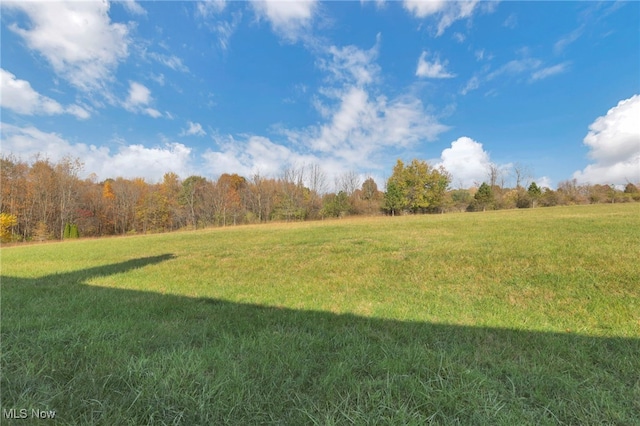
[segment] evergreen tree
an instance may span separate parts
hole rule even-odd
[[[487,183],[483,182],[476,193],[474,197],[479,207],[481,207],[484,212],[487,206],[489,206],[493,203],[494,199],[493,192],[491,188]]]
[[[76,239],[79,238],[79,234],[78,227],[76,224],[74,224],[70,226],[69,237],[70,238]]]
[[[402,188],[394,181],[390,180],[387,184],[387,190],[384,195],[384,203],[383,205],[385,209],[390,212],[393,217],[397,212],[402,210],[405,206],[405,197],[403,193]]]
[[[63,235],[63,239],[67,239],[70,238],[71,227],[69,223],[66,223],[65,226]]]
[[[535,208],[537,200],[542,196],[542,192],[535,182],[532,182],[528,188],[527,192],[530,198],[531,198],[531,202],[532,208]]]

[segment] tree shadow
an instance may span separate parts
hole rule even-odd
[[[85,285],[88,279],[149,267],[174,258],[168,254],[32,279],[2,276],[2,373],[1,409],[55,410],[58,424],[427,424],[636,424],[640,405],[640,338],[594,337],[569,334],[399,321],[274,307],[206,298],[195,298]],[[11,424],[10,411],[2,411],[2,424]]]

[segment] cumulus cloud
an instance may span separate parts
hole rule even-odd
[[[317,8],[317,0],[252,0],[252,5],[257,17],[269,21],[273,30],[282,37],[289,41],[297,41],[310,26],[315,12]]]
[[[167,141],[159,146],[149,148],[139,144],[123,144],[116,152],[112,152],[109,148],[81,143],[72,143],[65,139],[60,134],[44,132],[32,126],[24,127],[3,123],[1,127],[3,152],[16,154],[23,158],[30,158],[40,153],[46,153],[50,161],[58,161],[67,156],[78,157],[85,165],[84,169],[86,173],[96,173],[99,179],[121,176],[127,178],[143,177],[151,182],[158,182],[166,172],[173,172],[184,178],[194,173],[191,155],[191,148],[179,143]]]
[[[152,117],[153,118],[158,118],[162,116],[162,113],[155,109],[148,106],[152,101],[151,92],[146,86],[136,82],[130,81],[129,93],[127,99],[122,104],[125,109],[131,112],[139,113],[143,113]]]
[[[589,127],[589,131],[583,142],[589,149],[589,157],[594,161],[581,171],[576,171],[573,175],[579,182],[624,185],[627,181],[640,182],[640,120],[640,95],[635,95],[628,99],[620,101],[617,105],[609,110],[606,115],[597,118]]]
[[[442,166],[453,175],[453,183],[464,188],[472,187],[477,183],[482,182],[487,180],[487,173],[491,164],[490,156],[483,148],[482,144],[468,137],[461,137],[451,143],[451,147],[443,150],[441,154],[441,161],[435,165],[437,167]]]
[[[188,122],[188,127],[187,129],[183,129],[181,133],[180,132],[180,136],[202,136],[206,135],[206,133],[203,129],[201,125],[201,124],[189,121]]]
[[[87,110],[78,105],[74,104],[64,107],[55,100],[40,94],[32,88],[29,82],[25,80],[17,79],[15,75],[5,70],[0,68],[0,88],[1,92],[0,101],[0,105],[4,108],[10,109],[20,114],[29,115],[56,115],[67,113],[75,116],[80,119],[84,119],[89,118],[90,114]]]
[[[437,57],[431,63],[426,60],[428,53],[424,50],[419,58],[417,67],[416,72],[416,76],[426,78],[434,78],[438,79],[455,77],[455,75],[450,73],[445,69],[447,64],[446,62],[442,63],[440,61]]]
[[[426,18],[434,15],[439,18],[436,35],[439,36],[443,34],[445,30],[458,20],[467,19],[471,18],[478,4],[478,0],[453,1],[443,0],[403,0],[403,7],[414,16],[418,18]]]
[[[22,37],[29,48],[41,54],[50,64],[57,74],[79,89],[89,91],[104,89],[105,82],[113,79],[113,73],[119,62],[128,56],[129,36],[128,25],[111,22],[109,15],[109,3],[105,1],[96,2],[90,1],[42,2],[18,1],[5,1],[2,8],[24,12],[28,18],[29,25],[23,28],[16,23],[9,24],[10,30]]]

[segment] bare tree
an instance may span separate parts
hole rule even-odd
[[[336,186],[337,192],[343,191],[350,197],[356,190],[360,188],[361,184],[361,180],[360,176],[357,172],[353,171],[348,172],[344,173],[336,178]]]
[[[488,166],[488,177],[490,185],[491,188],[495,187],[497,184],[501,174],[501,171],[498,165],[494,163],[490,163]]]
[[[527,165],[520,163],[516,163],[513,167],[512,172],[514,176],[516,183],[516,189],[528,186],[530,182],[528,182],[532,179],[532,175],[531,168]]]
[[[307,179],[308,183],[308,187],[311,191],[317,193],[315,194],[322,195],[328,191],[327,176],[320,166],[316,163],[315,163],[308,166]]]

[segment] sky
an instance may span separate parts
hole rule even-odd
[[[468,1],[155,1],[95,1],[47,2],[1,1],[1,152],[31,162],[38,155],[56,162],[68,155],[84,162],[83,178],[93,173],[98,181],[119,176],[158,182],[166,172],[216,179],[222,172],[277,177],[286,169],[319,165],[331,183],[349,172],[376,179],[382,190],[398,158],[408,162],[415,158],[446,168],[452,174],[452,188],[467,188],[488,180],[489,166],[498,167],[506,185],[514,185],[514,170],[520,170],[540,185],[554,188],[563,180],[576,179],[581,183],[622,185],[640,181],[640,2]]]

